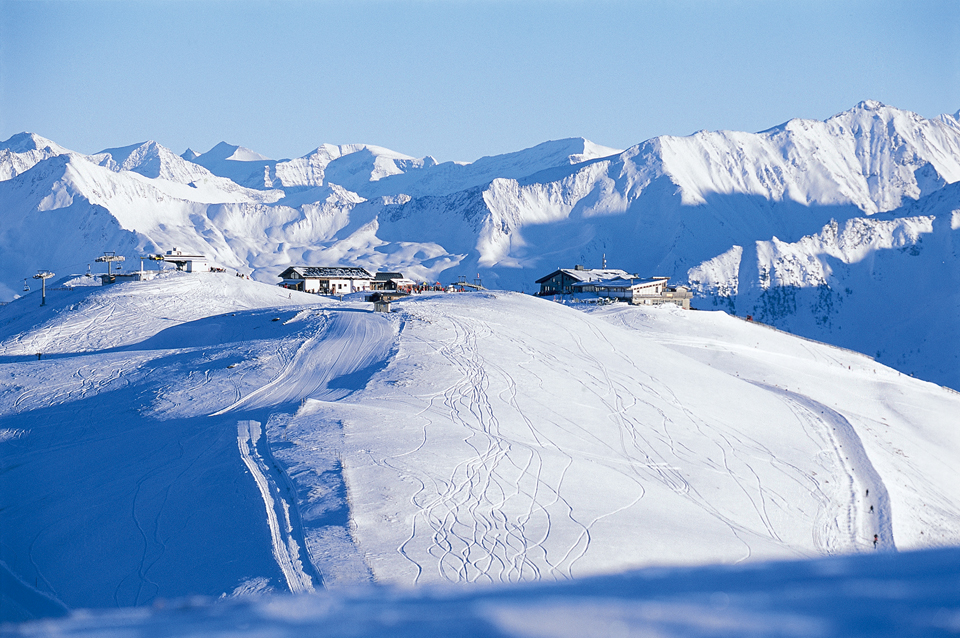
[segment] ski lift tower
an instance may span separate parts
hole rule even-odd
[[[157,261],[163,261],[162,256],[154,254],[147,254],[139,256],[140,264],[140,274],[141,280],[145,277],[144,260]]]
[[[45,306],[45,283],[46,279],[56,276],[52,271],[40,270],[37,274],[32,277],[36,279],[41,279],[42,285],[42,299],[41,306]]]
[[[96,258],[94,262],[106,262],[108,265],[108,277],[112,277],[112,262],[123,262],[126,257],[117,255],[115,252],[106,252],[101,256]]]

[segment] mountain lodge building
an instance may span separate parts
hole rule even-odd
[[[283,280],[280,285],[288,289],[327,295],[338,295],[370,290],[374,276],[362,267],[327,267],[291,266],[278,275]]]
[[[574,269],[559,269],[536,281],[540,286],[539,296],[546,296],[558,294],[572,294],[574,284],[598,281],[606,279],[627,278],[633,276],[623,270],[615,269],[588,269],[578,264]]]
[[[625,301],[634,305],[658,305],[666,303],[674,304],[689,310],[692,294],[685,286],[669,287],[669,277],[641,278],[621,270],[603,269],[587,269],[579,265],[572,269],[559,269],[537,281],[541,288],[538,296],[547,296],[559,294],[585,294],[603,298]]]

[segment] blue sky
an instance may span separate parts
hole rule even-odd
[[[179,153],[189,146],[203,153],[221,140],[246,146],[276,159],[303,155],[322,143],[370,143],[413,155],[465,161],[524,148],[552,139],[581,136],[605,145],[625,148],[659,134],[686,135],[700,129],[762,130],[794,117],[824,119],[865,99],[874,99],[930,117],[960,109],[960,2],[674,0],[661,2],[456,0],[315,2],[279,1],[0,1],[0,140],[27,129],[83,153],[153,139]]]

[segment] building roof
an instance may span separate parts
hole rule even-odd
[[[298,278],[347,279],[373,279],[373,275],[363,268],[357,267],[324,267],[302,266],[291,266],[278,275],[280,278],[291,278],[290,275],[295,274]]]
[[[625,271],[618,269],[559,269],[535,281],[539,284],[544,283],[558,274],[563,273],[580,282],[597,281],[618,278],[628,278],[632,276]]]
[[[374,278],[377,281],[387,281],[395,279],[404,279],[403,273],[397,272],[377,272]]]

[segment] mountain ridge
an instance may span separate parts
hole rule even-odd
[[[792,326],[808,337],[851,345],[845,335],[864,331],[854,316],[838,320],[845,288],[865,287],[875,299],[884,285],[880,278],[859,276],[856,287],[844,279],[853,264],[824,270],[822,258],[793,250],[796,274],[786,277],[785,262],[772,269],[772,246],[813,246],[810,240],[834,222],[842,228],[856,218],[867,237],[885,233],[887,216],[905,217],[937,200],[935,217],[950,217],[960,195],[951,185],[960,180],[960,120],[947,114],[931,119],[868,99],[825,120],[794,119],[761,132],[702,131],[686,137],[658,136],[619,152],[576,137],[463,164],[411,157],[371,145],[322,145],[300,158],[268,161],[255,152],[222,142],[206,154],[214,172],[202,167],[204,153],[190,161],[150,142],[86,157],[25,133],[0,146],[0,195],[9,217],[36,217],[38,200],[73,211],[66,227],[90,229],[101,213],[87,215],[44,170],[23,177],[25,170],[63,153],[73,157],[86,185],[76,186],[80,199],[122,221],[139,250],[177,246],[210,254],[217,262],[271,283],[287,264],[348,264],[402,271],[427,282],[479,274],[487,286],[535,292],[534,281],[548,269],[576,263],[598,266],[603,258],[632,272],[665,275],[696,288],[701,304],[764,317],[782,327]],[[936,235],[941,264],[919,260],[933,271],[919,276],[931,281],[950,282],[959,268],[952,225],[920,223],[904,243],[864,243],[866,263],[879,256],[884,273],[912,254],[897,252]],[[60,261],[53,250],[46,265],[20,256],[37,248],[3,231],[17,223],[0,220],[0,242],[9,259],[0,276],[0,297],[13,298],[19,280],[36,267],[83,269],[78,260]],[[820,299],[798,304],[775,296],[819,293],[830,287],[832,307],[824,314]],[[117,180],[79,169],[85,160],[110,167]],[[939,365],[933,379],[960,388],[960,378]],[[937,289],[949,308],[958,301],[952,288]],[[871,355],[884,350],[880,343],[856,346]],[[923,358],[900,351],[887,363]],[[46,193],[40,198],[17,199],[27,190]],[[775,285],[769,291],[760,272],[769,272]],[[91,244],[91,253],[119,247]],[[905,309],[895,311],[909,325],[913,320]],[[102,238],[114,237],[106,225],[99,231]],[[248,160],[227,159],[238,153]]]

